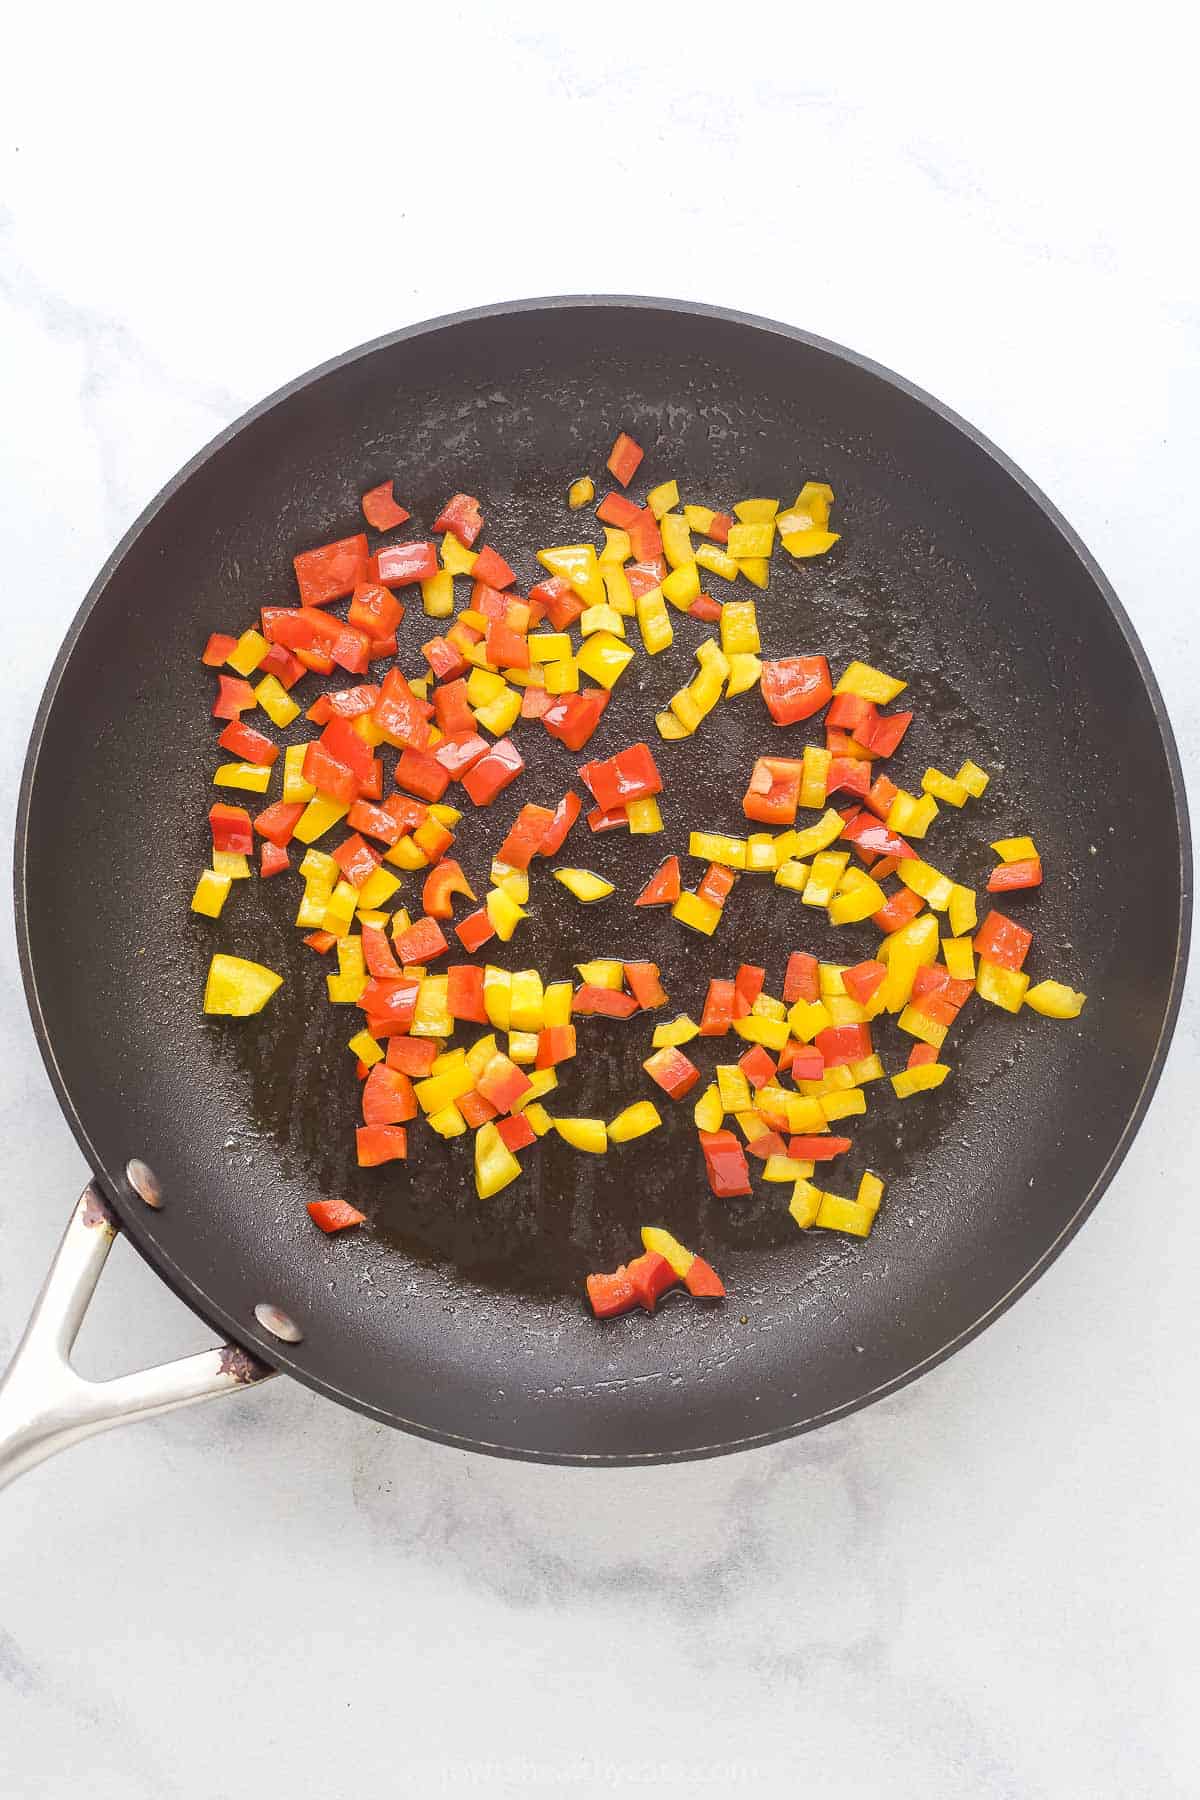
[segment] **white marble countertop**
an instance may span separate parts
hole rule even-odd
[[[181,461],[258,396],[338,349],[434,312],[520,293],[627,290],[705,298],[792,320],[886,361],[970,417],[1022,464],[1080,530],[1119,590],[1159,675],[1193,779],[1200,755],[1195,588],[1200,399],[1192,79],[1164,5],[1084,24],[1069,8],[923,9],[771,15],[606,6],[575,30],[561,8],[486,9],[477,1],[434,9],[327,9],[213,6],[191,19],[134,7],[29,9],[8,21],[0,215],[6,702],[0,717],[0,806],[8,842],[26,732],[58,640],[108,548]],[[624,1789],[943,1798],[1194,1796],[1200,1431],[1195,1397],[1198,1018],[1193,995],[1149,1119],[1094,1220],[1034,1290],[967,1350],[899,1396],[806,1439],[742,1457],[678,1468],[599,1474],[484,1460],[390,1433],[288,1384],[114,1434],[46,1465],[4,1494],[0,1555],[0,1792],[14,1800],[239,1800],[246,1794],[603,1794]],[[42,1074],[7,930],[0,935],[0,1043],[6,1067],[0,1147],[0,1362],[11,1350],[85,1170]],[[121,1246],[84,1334],[84,1360],[100,1370],[198,1348],[211,1338]]]

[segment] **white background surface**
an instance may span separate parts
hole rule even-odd
[[[881,358],[968,415],[1020,462],[1078,526],[1119,590],[1155,665],[1195,777],[1198,344],[1193,76],[1167,7],[798,9],[602,7],[585,15],[540,1],[521,7],[41,7],[8,17],[0,121],[0,375],[6,704],[0,713],[0,808],[8,841],[25,738],[52,655],[95,569],[147,499],[210,435],[280,381],[346,346],[440,310],[523,293],[625,290],[706,298],[789,319]],[[0,1791],[7,1800],[227,1800],[249,1794],[602,1793],[640,1787],[834,1796],[1186,1796],[1200,1791],[1190,1727],[1197,1674],[1197,1017],[1190,1005],[1146,1127],[1097,1215],[1060,1263],[980,1341],[902,1395],[798,1443],[711,1464],[623,1473],[535,1470],[405,1440],[285,1384],[103,1439],[37,1471],[0,1500]],[[0,1361],[12,1347],[84,1170],[41,1073],[7,930],[0,941],[0,1045],[5,1067],[0,1177]],[[201,1346],[209,1337],[120,1246],[84,1346],[103,1371]],[[80,905],[104,870],[80,870]]]

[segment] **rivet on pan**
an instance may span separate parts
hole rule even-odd
[[[260,1302],[255,1305],[254,1312],[258,1323],[267,1331],[281,1340],[292,1343],[299,1343],[303,1338],[303,1333],[290,1317],[278,1307],[270,1303]]]
[[[133,1191],[152,1209],[161,1209],[163,1202],[162,1190],[157,1176],[144,1161],[135,1158],[128,1161],[126,1167],[126,1178]]]

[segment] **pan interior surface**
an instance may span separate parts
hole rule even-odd
[[[1174,1012],[1186,921],[1186,827],[1170,739],[1150,676],[1096,569],[1035,494],[959,423],[869,365],[779,327],[667,305],[585,302],[503,309],[434,324],[348,356],[254,412],[160,497],[98,582],[52,679],[27,770],[17,884],[29,997],[66,1113],[139,1247],[203,1314],[309,1384],[382,1419],[481,1448],[562,1460],[624,1461],[701,1454],[815,1425],[904,1380],[984,1321],[1051,1256],[1109,1177],[1153,1084]],[[488,536],[530,585],[536,547],[598,535],[590,517],[565,510],[567,482],[589,471],[604,492],[604,456],[620,428],[647,447],[643,473],[716,507],[755,493],[791,498],[807,478],[831,482],[842,540],[826,558],[794,564],[778,553],[758,608],[765,655],[824,651],[836,669],[855,655],[907,678],[916,719],[890,772],[907,787],[970,756],[994,776],[985,799],[938,821],[925,846],[932,861],[982,889],[997,835],[1031,831],[1044,854],[1047,885],[1018,904],[1036,934],[1030,968],[1089,992],[1078,1022],[1014,1019],[982,1004],[953,1040],[953,1079],[921,1100],[873,1104],[830,1185],[844,1192],[870,1166],[889,1183],[883,1209],[867,1243],[795,1231],[779,1186],[730,1204],[707,1193],[688,1103],[663,1102],[664,1130],[596,1159],[549,1138],[526,1156],[522,1180],[484,1204],[474,1197],[469,1146],[413,1130],[411,1162],[372,1172],[353,1166],[358,1087],[346,1045],[360,1015],[324,1002],[325,963],[300,943],[295,878],[243,884],[215,924],[186,910],[207,849],[215,734],[199,652],[210,630],[241,631],[263,604],[294,604],[293,554],[361,527],[357,496],[391,476],[420,537],[451,491],[481,496]],[[708,977],[759,961],[776,993],[792,948],[852,962],[874,950],[871,927],[836,932],[766,880],[742,879],[711,942],[631,902],[652,869],[696,828],[743,831],[740,799],[755,755],[800,753],[806,728],[776,731],[756,694],[719,706],[687,743],[659,746],[651,716],[693,672],[692,649],[710,630],[673,613],[674,648],[633,662],[585,755],[650,740],[666,777],[661,836],[573,833],[565,857],[618,881],[612,901],[585,910],[535,867],[529,921],[487,959],[567,977],[575,960],[602,954],[658,961],[674,1010],[699,1011]],[[628,1259],[649,1222],[665,1223],[722,1269],[732,1296],[720,1309],[678,1304],[601,1329],[581,1306],[583,1273]],[[640,1071],[650,1028],[638,1021],[584,1021],[558,1111],[606,1116],[655,1091]],[[489,812],[465,819],[457,853],[477,883],[522,801],[557,802],[579,761],[528,722],[516,730],[527,772]],[[286,978],[265,1014],[249,1022],[205,1021],[198,1000],[214,948],[264,960]],[[369,1226],[328,1240],[311,1228],[304,1203],[333,1193],[363,1206]],[[413,674],[435,626],[407,594],[400,664]],[[167,1204],[151,1215],[122,1185],[129,1156],[156,1170]],[[305,1330],[294,1348],[264,1337],[252,1310],[261,1299],[280,1304]],[[396,897],[419,911],[419,875]]]

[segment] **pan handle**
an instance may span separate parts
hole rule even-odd
[[[69,1357],[106,1259],[121,1226],[94,1184],[89,1184],[76,1204],[24,1334],[8,1370],[0,1380],[0,1488],[51,1455],[87,1437],[119,1425],[227,1393],[243,1392],[276,1372],[241,1348],[229,1343],[158,1367],[99,1382],[87,1381],[74,1370]]]

